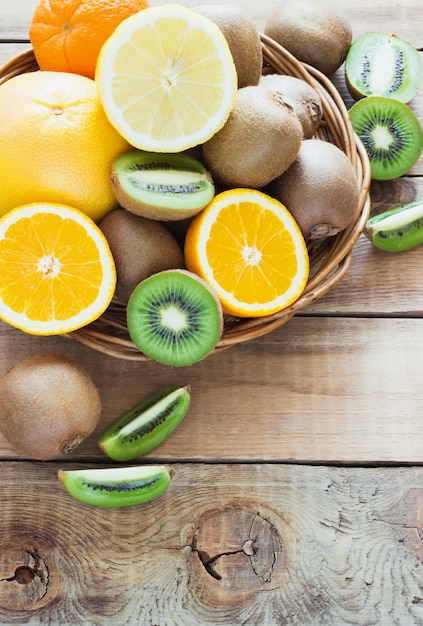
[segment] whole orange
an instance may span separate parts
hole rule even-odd
[[[118,24],[131,15],[150,6],[147,0],[41,0],[34,12],[29,32],[30,39],[38,65],[43,70],[63,71],[72,72],[84,75],[90,78],[94,78],[96,63],[101,47],[113,32]]]
[[[37,71],[16,76],[0,85],[0,178],[1,182],[0,205],[0,216],[20,205],[36,202],[51,202],[69,205],[82,211],[97,222],[117,206],[110,179],[111,166],[115,158],[129,148],[129,144],[121,137],[108,120],[101,105],[95,81],[80,75],[62,72]]]

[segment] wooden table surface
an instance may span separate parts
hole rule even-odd
[[[354,249],[352,268],[333,290],[273,333],[217,354],[192,367],[173,369],[154,363],[122,362],[62,337],[35,338],[2,324],[0,328],[0,374],[28,355],[49,350],[64,352],[83,364],[100,390],[104,410],[98,430],[69,457],[52,462],[36,462],[22,458],[0,437],[0,624],[188,626],[234,626],[401,625],[423,624],[423,324],[423,247],[398,255],[381,253],[362,235]],[[156,388],[188,382],[192,389],[192,404],[186,418],[174,434],[144,460],[171,463],[176,473],[168,492],[153,502],[128,509],[102,510],[79,503],[62,490],[56,475],[57,468],[103,466],[109,462],[97,449],[96,438],[105,426]],[[369,29],[395,32],[423,51],[422,0],[387,1],[335,0],[351,23],[354,37]],[[0,65],[29,47],[28,28],[37,0],[1,1],[0,12]],[[372,212],[423,197],[423,161],[422,157],[408,174],[395,181],[371,184]],[[236,0],[261,30],[275,0]],[[23,564],[33,569],[33,582],[20,585],[14,573]],[[423,89],[410,105],[423,124]],[[350,107],[341,70],[333,80]]]

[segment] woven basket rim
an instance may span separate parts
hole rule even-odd
[[[289,74],[305,80],[317,91],[322,101],[323,113],[322,123],[314,137],[332,142],[345,152],[351,163],[356,174],[359,186],[359,208],[357,220],[343,231],[320,242],[311,242],[309,246],[311,273],[305,289],[298,299],[290,306],[277,313],[262,317],[238,319],[226,315],[222,336],[211,354],[221,352],[233,346],[265,335],[289,321],[295,314],[328,292],[345,276],[352,262],[352,249],[363,231],[370,212],[370,191],[371,175],[369,159],[363,145],[353,130],[347,108],[340,94],[330,79],[315,68],[299,61],[287,50],[268,36],[260,33],[263,58],[263,68],[282,74]],[[86,345],[95,350],[120,359],[140,361],[152,360],[137,349],[130,338],[126,326],[126,306],[113,301],[107,310],[99,319],[84,327],[65,336]],[[17,75],[40,70],[31,47],[11,59],[0,68],[0,84]]]

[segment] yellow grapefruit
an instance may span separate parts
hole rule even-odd
[[[109,122],[102,107],[95,81],[80,75],[63,72],[40,71],[16,76],[0,85],[0,178],[1,182],[0,215],[18,206],[33,202],[53,202],[66,204],[81,210],[97,222],[117,205],[110,181],[111,164],[116,156],[127,150],[129,146]]]

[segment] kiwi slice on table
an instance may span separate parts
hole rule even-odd
[[[200,161],[190,155],[181,153],[175,154],[153,153],[134,149],[118,156],[113,163],[111,179],[113,191],[120,206],[137,215],[156,220],[180,220],[188,218],[196,214],[212,200],[215,192],[214,184],[211,175]]]
[[[345,63],[345,74],[347,87],[352,97],[357,100],[365,96],[376,95],[394,98],[404,103],[410,102],[418,92],[421,81],[421,61],[418,51],[407,41],[395,35],[377,32],[368,32],[363,34],[354,41],[348,51]]]
[[[407,105],[394,99],[380,96],[369,96],[357,102],[352,106],[349,112],[353,128],[361,140],[369,157],[372,178],[378,180],[386,180],[399,177],[408,172],[418,159],[423,147],[423,132],[417,117]]]
[[[183,270],[165,270],[147,278],[136,287],[129,300],[127,308],[127,324],[130,337],[138,349],[153,360],[172,366],[187,366],[201,360],[214,349],[221,335],[223,327],[223,316],[221,304],[211,287],[196,274]]]

